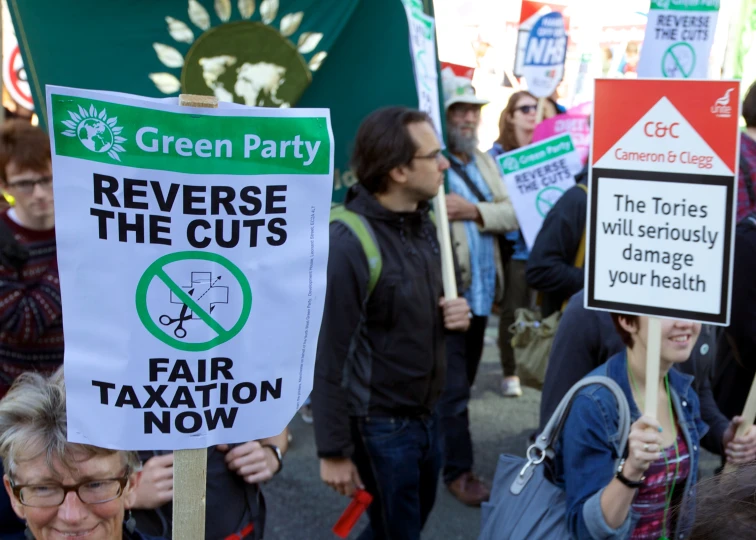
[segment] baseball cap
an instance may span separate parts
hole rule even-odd
[[[478,105],[487,105],[489,101],[476,96],[475,90],[470,79],[456,75],[450,68],[445,68],[442,72],[442,83],[445,103],[444,104],[446,110],[452,105],[458,103],[464,103]]]

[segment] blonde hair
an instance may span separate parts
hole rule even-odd
[[[67,442],[65,387],[62,367],[49,377],[33,372],[27,372],[18,377],[6,395],[0,402],[0,454],[6,473],[12,478],[19,463],[32,460],[45,453],[47,466],[52,470],[56,460],[71,470],[75,470],[77,460],[72,459],[74,454],[86,456],[87,459],[97,455],[104,456],[121,453],[124,463],[131,472],[138,470],[140,463],[136,453],[100,448],[95,446]]]

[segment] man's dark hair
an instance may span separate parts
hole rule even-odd
[[[390,171],[399,166],[410,164],[418,149],[407,127],[411,123],[432,122],[426,113],[408,108],[395,106],[378,109],[365,118],[359,127],[352,156],[351,165],[360,183],[371,193],[380,193],[387,190]]]
[[[7,182],[7,166],[12,160],[19,169],[29,169],[39,173],[49,166],[51,159],[49,136],[41,129],[32,125],[27,121],[19,119],[15,119],[4,122],[0,127],[0,181]]]
[[[742,115],[745,120],[747,127],[752,128],[756,127],[756,82],[751,85],[744,98],[742,108]]]

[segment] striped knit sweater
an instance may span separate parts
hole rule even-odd
[[[33,370],[48,374],[57,369],[63,362],[64,348],[60,289],[57,265],[55,231],[37,231],[24,228],[13,221],[4,210],[0,216],[3,222],[14,234],[19,243],[29,250],[29,260],[19,273],[15,267],[7,266],[0,261],[0,398],[5,394],[15,378],[23,372]]]

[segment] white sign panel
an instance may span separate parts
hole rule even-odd
[[[174,450],[253,440],[281,433],[310,392],[326,283],[329,215],[333,172],[333,143],[328,110],[267,109],[227,105],[220,109],[179,108],[176,99],[156,100],[126,95],[47,86],[47,95],[55,181],[56,229],[63,309],[69,440],[108,448]]]
[[[562,14],[558,12],[551,12],[541,17],[533,26],[530,32],[523,62],[522,73],[527,82],[528,91],[538,98],[545,98],[552,95],[563,78],[568,39]]]
[[[508,193],[514,207],[523,237],[529,249],[531,249],[541,228],[546,215],[565,191],[575,184],[574,176],[584,167],[569,134],[562,134],[496,157],[504,179]]]
[[[597,255],[595,268],[594,297],[600,300],[640,304],[660,308],[672,305],[684,311],[718,314],[721,306],[722,262],[725,253],[727,197],[728,191],[725,185],[694,184],[682,186],[678,182],[638,179],[629,174],[630,178],[600,177],[597,201],[595,248]]]
[[[704,79],[708,78],[709,58],[714,39],[720,0],[652,0],[649,12],[645,36],[637,69],[638,76],[645,78],[667,78]]]
[[[437,58],[435,43],[435,22],[433,18],[425,14],[422,10],[422,3],[415,0],[403,0],[408,20],[410,37],[410,43],[419,105],[418,108],[429,115],[439,133],[442,125],[440,115],[441,111],[438,84]]]

